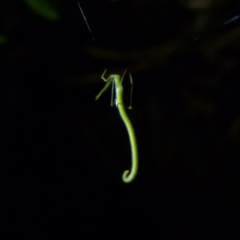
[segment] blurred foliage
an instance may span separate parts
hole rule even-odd
[[[0,44],[5,44],[7,41],[6,37],[0,34]]]
[[[51,4],[51,1],[47,0],[24,0],[27,5],[37,14],[45,18],[50,20],[54,20],[55,21],[60,19],[60,15],[56,8],[53,7],[53,4]]]

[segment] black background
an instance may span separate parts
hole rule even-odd
[[[117,1],[91,0],[80,2],[92,31],[92,35],[88,30],[76,1],[49,1],[61,17],[56,21],[45,18],[34,11],[22,0],[2,1],[0,3],[0,33],[6,37],[6,43],[0,45],[0,148],[1,216],[3,220],[2,239],[20,239],[28,237],[32,239],[155,239],[214,239],[218,237],[233,239],[237,232],[235,226],[240,211],[239,172],[240,142],[239,79],[240,23],[237,16],[240,12],[239,1],[154,0],[148,1],[121,0]],[[128,135],[115,107],[110,107],[110,89],[97,102],[93,99],[105,84],[100,77],[106,67],[108,74],[122,74],[126,67],[132,74],[134,83],[133,96],[133,109],[128,112],[137,136],[139,152],[139,171],[135,180],[128,184],[122,183],[122,172],[131,167],[131,156]],[[124,81],[126,104],[129,100],[129,85],[127,77]]]

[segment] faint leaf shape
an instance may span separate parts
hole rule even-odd
[[[0,35],[0,45],[5,44],[7,41],[6,37],[1,34]]]
[[[50,4],[48,0],[25,0],[25,2],[33,11],[41,16],[50,20],[54,20],[55,21],[59,19],[60,17],[58,11]]]
[[[237,144],[239,145],[240,143],[240,117],[237,117],[233,122],[229,128],[229,136],[231,139],[232,140]]]

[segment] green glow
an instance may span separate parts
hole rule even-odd
[[[59,14],[55,8],[48,2],[50,1],[44,0],[25,0],[25,3],[36,13],[41,16],[50,20],[54,20],[55,21],[59,19],[60,18]]]
[[[7,41],[6,37],[0,34],[0,44],[5,44]]]

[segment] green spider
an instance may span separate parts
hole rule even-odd
[[[99,100],[98,99],[110,86],[112,83],[112,87],[111,106],[113,106],[114,105],[114,101],[113,97],[114,89],[115,87],[115,106],[119,109],[119,113],[125,125],[128,132],[131,147],[132,157],[132,166],[131,171],[127,170],[125,170],[122,176],[123,181],[126,183],[133,181],[136,176],[138,169],[138,157],[137,144],[135,135],[133,127],[126,113],[123,102],[123,89],[122,82],[127,70],[125,70],[122,76],[113,74],[114,75],[110,75],[107,79],[103,77],[107,71],[105,70],[102,75],[101,78],[107,83],[104,87],[96,97],[95,100]],[[129,74],[131,86],[133,83],[131,74]],[[131,89],[131,95],[132,93],[132,87]]]

